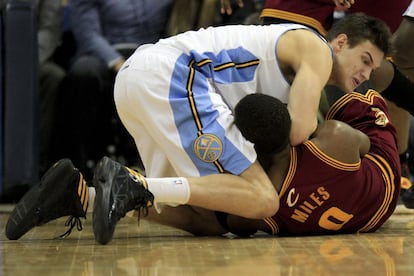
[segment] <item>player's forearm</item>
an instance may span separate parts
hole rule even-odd
[[[255,162],[239,176],[228,174],[216,174],[193,178],[188,178],[191,191],[191,196],[187,204],[213,210],[220,211],[252,219],[260,219],[274,215],[277,211],[279,207],[279,196],[274,186],[258,162]],[[257,204],[257,198],[260,198],[261,205]]]
[[[317,127],[317,121],[316,116],[306,118],[305,116],[301,117],[297,119],[291,116],[292,122],[292,126],[290,134],[290,143],[293,147],[294,146],[298,145],[309,139],[309,138],[315,131]]]

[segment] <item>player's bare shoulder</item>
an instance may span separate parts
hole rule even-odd
[[[332,60],[332,52],[330,47],[327,41],[321,36],[315,32],[309,29],[292,29],[283,34],[280,38],[278,42],[276,50],[278,58],[281,62],[289,63],[295,57],[299,57],[309,55],[316,57],[322,60],[327,59]]]
[[[359,161],[361,156],[362,156],[370,149],[370,141],[367,135],[343,122],[335,120],[326,120],[319,125],[317,130],[314,135],[314,137],[311,141],[323,152],[327,155],[341,162],[348,163],[355,163]]]

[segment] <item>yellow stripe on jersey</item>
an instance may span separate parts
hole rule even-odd
[[[333,104],[329,110],[326,116],[326,119],[332,119],[337,112],[345,105],[350,101],[354,99],[367,103],[368,105],[372,105],[375,97],[379,97],[382,98],[380,94],[374,90],[370,89],[365,95],[358,93],[350,93],[346,94]]]
[[[192,88],[194,80],[195,73],[195,69],[193,68],[194,60],[192,60],[189,65],[189,74],[187,82],[187,96],[189,101],[191,112],[192,110],[193,117],[197,127],[197,129],[200,133],[203,127],[199,116],[196,107],[195,101],[193,96],[193,92]]]
[[[238,68],[247,68],[247,67],[259,65],[260,61],[258,60],[252,60],[252,61],[241,63],[236,64],[235,67]]]
[[[229,62],[218,65],[215,65],[213,69],[215,71],[219,71],[233,67],[238,68],[246,68],[251,66],[255,66],[259,64],[260,64],[260,60],[256,59],[255,60],[251,60],[246,62],[240,63]],[[201,67],[207,64],[213,63],[211,59],[205,59],[196,63],[197,68],[198,67]],[[190,67],[192,67],[194,65],[195,61],[193,59],[190,63]]]
[[[294,176],[296,172],[297,166],[297,152],[295,148],[293,146],[291,149],[291,154],[290,152],[291,158],[289,168],[289,169],[286,176],[281,188],[279,194],[280,198],[286,191],[290,185]]]
[[[261,62],[258,60],[254,60],[250,61],[242,63],[238,63],[230,62],[215,66],[214,69],[214,71],[219,71],[233,67],[238,68],[246,68],[252,66],[258,65]]]
[[[204,66],[204,65],[212,63],[212,60],[210,59],[203,59],[205,60],[200,60],[202,61],[197,62],[197,66],[200,67]],[[194,64],[194,62],[196,61],[192,60],[192,64],[190,66],[193,64]]]
[[[268,225],[271,230],[271,234],[274,235],[278,234],[279,233],[279,229],[275,221],[271,218],[263,218],[264,222]]]
[[[380,220],[387,212],[389,208],[391,202],[393,198],[394,190],[395,192],[394,179],[395,177],[391,167],[385,159],[378,155],[369,153],[364,156],[373,162],[381,171],[383,176],[385,188],[385,192],[382,204],[380,206],[377,211],[368,223],[357,232],[367,232],[374,228]]]
[[[228,62],[230,63],[227,63],[217,66],[214,67],[214,71],[219,71],[229,68],[234,67],[237,65],[233,62]]]
[[[312,153],[322,161],[327,164],[333,167],[341,170],[350,171],[355,171],[359,169],[360,165],[360,161],[356,163],[347,163],[341,162],[327,155],[320,150],[314,143],[310,141],[306,141],[304,144]]]
[[[326,35],[327,31],[325,29],[319,21],[311,17],[306,16],[295,13],[290,12],[281,10],[267,8],[263,10],[260,16],[261,17],[266,17],[279,18],[290,21],[296,22],[310,26],[316,29],[320,34],[325,35]]]

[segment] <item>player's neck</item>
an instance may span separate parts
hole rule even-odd
[[[280,192],[282,186],[289,169],[291,156],[290,154],[291,148],[289,145],[288,147],[282,151],[278,153],[273,155],[272,160],[272,164],[269,169],[268,172],[269,177],[271,180],[277,191]]]

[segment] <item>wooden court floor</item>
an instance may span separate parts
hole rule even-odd
[[[86,220],[83,231],[79,232],[75,230],[67,239],[53,239],[66,231],[65,219],[58,219],[43,226],[34,228],[18,241],[8,241],[4,234],[4,229],[9,213],[0,207],[0,224],[1,228],[0,247],[0,275],[158,275],[287,275],[410,275],[414,275],[414,211],[400,208],[377,233],[327,236],[280,238],[260,234],[253,238],[244,239],[231,237],[194,237],[182,231],[141,220],[138,227],[136,218],[126,217],[119,222],[113,240],[107,245],[99,245],[94,240],[92,230],[91,219]]]

